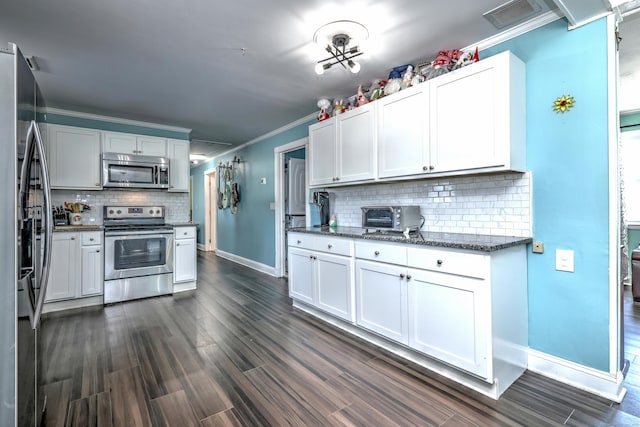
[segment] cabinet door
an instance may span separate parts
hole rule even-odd
[[[138,154],[136,135],[122,133],[108,132],[103,132],[103,152],[109,152],[131,154]]]
[[[183,140],[167,140],[167,152],[170,162],[170,186],[168,191],[173,192],[189,192],[190,169],[189,150],[189,141]]]
[[[48,280],[45,302],[75,298],[78,280],[79,266],[77,260],[78,237],[76,233],[58,232],[60,233],[53,233],[52,239],[51,258],[51,267]]]
[[[150,156],[154,156],[165,157],[167,154],[167,144],[166,139],[162,138],[146,136],[137,136],[136,140],[137,142],[137,154]]]
[[[361,260],[356,260],[356,323],[360,326],[401,343],[408,344],[407,313],[407,282],[405,278],[406,269],[398,266]]]
[[[311,186],[334,183],[336,176],[336,119],[332,118],[313,125],[309,127],[309,136],[310,182]]]
[[[376,101],[378,106],[378,176],[384,178],[426,173],[430,171],[429,142],[429,84],[422,84]]]
[[[431,81],[431,154],[435,172],[439,172],[501,166],[505,165],[506,154],[509,146],[510,106],[508,63],[490,58]]]
[[[175,239],[174,262],[174,283],[196,281],[196,239]]]
[[[101,188],[101,178],[100,174],[101,168],[100,133],[101,132],[89,129],[54,125],[49,125],[48,154],[50,181],[51,189],[86,189],[95,190]]]
[[[337,181],[341,183],[345,182],[360,181],[374,178],[376,173],[376,146],[374,120],[374,113],[375,103],[371,103],[348,112],[337,116]]]
[[[296,248],[289,248],[288,257],[289,266],[288,270],[289,296],[300,301],[311,304],[315,304],[314,281],[314,271],[313,252]]]
[[[317,295],[317,307],[339,317],[348,321],[353,322],[353,311],[352,307],[353,297],[353,268],[352,259],[348,257],[334,255],[321,253],[316,253],[315,267],[316,271]]]
[[[491,335],[490,324],[489,300],[483,298],[484,280],[464,278],[458,276],[430,274],[420,270],[408,270],[411,278],[408,282],[409,320],[409,344],[412,348],[482,377],[489,381],[493,379],[489,371],[488,350],[488,340]],[[437,277],[440,283],[435,283]]]
[[[103,294],[103,253],[101,245],[96,245],[92,246],[81,246],[81,267],[80,290],[81,296],[99,295]]]

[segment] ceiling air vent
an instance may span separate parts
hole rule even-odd
[[[484,17],[493,24],[496,28],[501,30],[524,22],[555,8],[556,7],[551,0],[512,0],[494,9],[483,14]]]

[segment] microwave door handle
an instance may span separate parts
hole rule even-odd
[[[158,183],[159,181],[159,169],[158,165],[155,165],[154,168],[154,183]]]
[[[40,168],[43,199],[42,213],[43,217],[42,225],[44,233],[42,243],[43,247],[42,264],[40,277],[36,277],[37,282],[34,284],[39,290],[35,308],[34,318],[32,322],[33,329],[37,328],[41,315],[46,294],[51,262],[52,234],[53,223],[52,219],[51,198],[48,170],[43,141],[38,127],[34,120],[31,125],[34,129],[35,142],[34,151],[38,151],[38,156]]]

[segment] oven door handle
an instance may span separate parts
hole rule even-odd
[[[167,232],[150,231],[134,231],[124,232],[116,231],[118,232],[113,232],[105,231],[105,238],[114,237],[132,237],[136,236],[155,237],[162,237],[173,236],[173,231]]]

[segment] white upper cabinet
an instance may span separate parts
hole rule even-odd
[[[115,132],[103,132],[103,152],[108,152],[132,154],[139,155],[158,156],[163,157],[167,155],[167,140],[163,138],[144,136]]]
[[[376,174],[376,154],[375,103],[366,105],[313,125],[309,129],[310,153],[310,186],[324,185],[328,186],[352,182],[359,182],[373,180]]]
[[[169,139],[167,142],[167,156],[170,161],[170,184],[168,192],[189,192],[190,169],[189,152],[189,141],[185,140],[177,140]]]
[[[101,188],[100,131],[90,129],[56,125],[47,125],[48,131],[48,138],[46,138],[46,149],[50,178],[51,189],[85,189],[96,190]]]
[[[433,173],[468,170],[474,172],[479,169],[489,171],[512,170],[525,171],[525,64],[507,51],[430,81],[430,108],[431,162]]]
[[[429,173],[430,160],[429,145],[429,84],[422,84],[417,86],[404,90],[395,95],[382,98],[377,101],[378,105],[378,177],[383,178]]]

